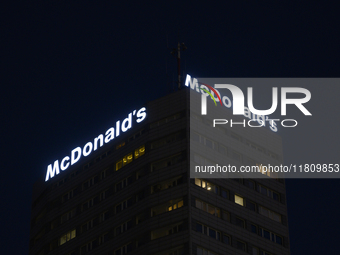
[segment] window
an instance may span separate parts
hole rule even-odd
[[[81,226],[81,232],[83,233],[89,230],[94,227],[94,219],[91,219],[91,220],[87,222]],[[98,223],[98,218],[97,221]]]
[[[167,250],[153,255],[183,255],[185,254],[184,247],[182,246],[174,248],[173,248],[169,250]]]
[[[96,239],[94,240],[93,240],[89,242],[81,247],[80,252],[81,255],[91,251],[95,248],[99,246],[99,243],[97,239]]]
[[[142,146],[138,148],[134,151],[134,155],[135,159],[136,159],[145,154],[145,145]]]
[[[255,182],[251,180],[247,179],[244,179],[244,185],[250,188],[251,189],[255,189]]]
[[[75,216],[75,209],[72,210],[66,213],[61,216],[61,224],[67,221]]]
[[[158,184],[152,186],[151,189],[151,194],[159,192],[166,189],[174,187],[182,183],[183,183],[183,176],[179,176],[174,178],[173,178],[162,182]]]
[[[241,136],[238,135],[234,133],[230,133],[230,136],[234,139],[238,141],[242,142],[242,140]]]
[[[213,191],[214,193],[218,194],[218,186],[217,186],[213,184],[200,179],[195,178],[195,185],[196,185],[209,191]]]
[[[240,196],[235,194],[234,196],[235,200],[235,203],[240,205],[243,206],[244,206],[244,201],[243,197]]]
[[[153,217],[163,213],[178,209],[179,208],[183,207],[183,198],[179,198],[181,199],[177,199],[171,200],[168,202],[159,206],[157,206],[151,209],[151,216]]]
[[[130,176],[126,178],[119,182],[115,185],[116,192],[120,191],[121,190],[129,185],[133,182],[132,176]]]
[[[132,198],[128,198],[130,199],[127,199],[123,201],[117,205],[116,204],[115,211],[117,213],[118,213],[131,206],[133,201]]]
[[[230,214],[228,212],[224,211],[223,210],[222,215],[223,220],[225,220],[229,222],[230,222]]]
[[[82,184],[82,190],[85,190],[90,187],[97,183],[99,178],[97,177],[99,176],[95,176],[86,181]]]
[[[229,192],[226,190],[222,189],[221,192],[221,196],[224,198],[229,199]]]
[[[226,147],[222,145],[219,145],[218,149],[219,153],[221,153],[223,155],[228,155],[228,151]]]
[[[196,200],[196,208],[200,209],[211,214],[215,216],[220,217],[220,209],[212,205],[197,199]]]
[[[71,199],[72,197],[73,199],[74,194],[74,190],[72,190],[68,192],[62,196],[62,201],[63,203]]]
[[[230,155],[231,158],[237,161],[240,161],[241,163],[242,159],[242,155],[239,153],[235,151],[231,150]]]
[[[246,251],[246,243],[242,241],[237,240],[236,243],[236,248],[241,250]]]
[[[259,212],[260,214],[269,218],[278,222],[281,222],[281,215],[270,210],[264,207],[260,206],[259,207]]]
[[[253,202],[247,200],[247,205],[246,205],[248,209],[253,210],[251,211],[256,211],[256,204]]]
[[[220,240],[221,236],[221,233],[218,231],[214,229],[200,223],[196,223],[196,231],[204,234],[217,240]]]
[[[223,242],[224,243],[229,245],[230,243],[230,241],[231,239],[229,235],[223,234],[222,240]]]
[[[116,171],[120,169],[124,166],[132,162],[134,158],[135,159],[136,159],[145,154],[145,145],[144,145],[140,147],[136,149],[135,149],[133,153],[132,152],[128,154],[121,159],[116,162]]]
[[[280,200],[280,196],[279,193],[272,190],[268,188],[263,186],[264,185],[258,185],[258,191],[262,194],[269,197],[274,199],[274,200],[278,201]]]
[[[151,232],[151,240],[157,239],[162,237],[176,233],[177,233],[183,230],[183,222],[179,222],[181,223],[177,223],[152,231]]]
[[[256,247],[252,247],[252,253],[250,254],[255,255],[259,255],[259,249]]]
[[[125,142],[123,142],[116,146],[116,149],[118,149],[124,146],[125,146]]]
[[[86,210],[92,207],[99,202],[99,196],[92,198],[88,200],[84,203],[83,203],[82,207],[82,211]]]
[[[108,169],[103,170],[100,174],[100,178],[101,180],[105,179],[107,175]]]
[[[67,242],[76,237],[76,229],[72,229],[74,230],[69,231],[65,234],[60,237],[59,240],[59,245],[62,245]]]
[[[251,232],[257,234],[258,232],[258,227],[256,225],[252,224],[251,225]]]
[[[114,255],[123,255],[128,253],[132,251],[132,243],[128,243],[130,244],[127,244],[123,246],[116,250],[115,249]]]
[[[235,225],[239,226],[240,227],[245,228],[245,220],[242,219],[238,217],[236,217],[235,220]]]
[[[157,127],[170,122],[178,119],[181,117],[181,114],[179,113],[176,114],[168,117],[155,122],[150,124],[150,129]]]
[[[258,229],[260,230],[259,235],[263,237],[276,243],[280,245],[283,245],[283,238],[280,236],[268,230],[262,228]]]
[[[178,132],[174,134],[172,134],[168,136],[152,142],[150,145],[151,150],[152,149],[156,149],[166,145],[170,143],[182,140],[185,137],[184,132]]]
[[[218,255],[218,254],[204,248],[198,247],[197,248],[197,255]]]
[[[116,236],[122,233],[123,233],[131,228],[132,228],[132,220],[128,220],[130,221],[125,222],[117,227],[115,229],[115,234]]]
[[[108,219],[109,217],[109,211],[104,211],[106,212],[101,213],[99,217],[100,222],[102,222]]]
[[[260,250],[260,255],[272,255],[272,254],[262,250]]]
[[[184,154],[182,153],[180,154],[178,154],[165,159],[160,160],[156,162],[151,163],[151,171],[155,171],[160,169],[174,165],[184,160]]]

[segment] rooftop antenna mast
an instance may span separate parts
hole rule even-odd
[[[173,48],[171,52],[172,55],[176,57],[176,52],[177,54],[177,65],[178,81],[178,89],[182,88],[181,87],[181,77],[180,72],[181,74],[180,69],[180,52],[185,50],[188,48],[183,44],[185,43],[182,43],[178,42],[177,48]]]

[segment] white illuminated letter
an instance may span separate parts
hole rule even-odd
[[[187,74],[186,78],[185,85],[186,86],[188,87],[190,83],[190,88],[197,91],[198,92],[200,92],[197,80],[196,78],[193,78],[193,80],[191,80],[191,76]]]
[[[269,115],[273,113],[276,110],[278,101],[277,100],[277,87],[273,87],[272,100],[272,105],[270,109],[266,110],[258,110],[254,108],[253,103],[253,94],[252,87],[248,87],[248,106],[251,112],[258,115]]]
[[[71,165],[75,164],[80,158],[81,156],[81,148],[79,147],[76,148],[71,151]],[[77,153],[77,157],[75,157],[75,153]]]
[[[107,143],[111,141],[113,138],[114,140],[114,128],[112,127],[106,131],[105,135],[106,135],[105,139],[105,143]]]
[[[97,144],[99,139],[100,142],[100,147],[104,146],[103,145],[103,139],[104,139],[102,134],[99,135],[99,136],[94,139],[94,151],[97,150],[98,146]]]
[[[52,164],[51,164],[47,167],[47,171],[45,181],[47,181],[51,178],[53,178],[55,174],[59,174],[59,164],[57,159],[54,163],[53,168],[52,169]]]
[[[245,106],[244,109],[244,116],[250,119],[252,119],[251,114],[251,113],[248,107]]]
[[[92,151],[93,146],[91,142],[89,142],[84,146],[83,150],[83,154],[85,157],[89,155]]]
[[[67,156],[65,157],[64,158],[61,162],[60,167],[60,168],[62,171],[66,170],[68,168],[70,163],[68,162],[67,163],[65,167],[65,161],[68,161],[71,159]]]
[[[281,115],[286,115],[286,105],[289,104],[294,104],[306,115],[313,115],[301,104],[308,102],[311,98],[311,94],[309,90],[302,88],[291,87],[289,88],[281,88]],[[286,96],[287,93],[301,93],[305,94],[306,97],[305,98],[295,99],[287,99]]]
[[[143,121],[146,117],[146,108],[144,107],[140,109],[139,109],[137,113],[137,118],[136,122],[139,123]]]
[[[232,105],[231,101],[227,96],[223,96],[222,99],[222,101],[225,107],[230,108]]]
[[[122,132],[125,132],[132,127],[132,113],[130,113],[127,118],[126,117],[122,123],[121,128]]]
[[[215,88],[225,88],[230,90],[232,94],[233,98],[233,114],[236,115],[244,115],[244,96],[242,90],[237,87],[237,86],[229,84],[215,84]]]
[[[120,123],[119,119],[116,123],[116,136],[117,138],[120,134]]]

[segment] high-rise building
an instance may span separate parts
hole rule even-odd
[[[284,180],[272,178],[256,179],[218,179],[190,178],[189,167],[190,147],[189,94],[186,88],[146,104],[146,118],[139,123],[135,122],[125,133],[120,127],[124,121],[116,123],[111,137],[104,142],[98,137],[79,151],[50,166],[47,176],[36,183],[33,190],[33,197],[29,255],[57,254],[70,255],[96,254],[111,255],[134,254],[171,255],[179,254],[216,255],[228,254],[281,255],[290,254]],[[282,160],[281,150],[275,151],[282,144],[272,146],[247,136],[243,136],[241,132],[226,127],[219,130],[231,140],[230,144],[222,144],[218,141],[210,141],[208,137],[197,135],[197,142],[206,145],[236,163],[249,162],[257,163],[256,155],[278,161]],[[261,128],[262,132],[277,136]],[[136,118],[134,113],[127,118]],[[84,155],[76,161],[80,154]],[[254,149],[254,153],[247,152]]]

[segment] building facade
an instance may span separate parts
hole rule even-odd
[[[189,118],[190,114],[188,89],[183,89],[147,104],[146,108],[147,116],[146,120],[93,153],[65,171],[44,182],[43,178],[36,183],[33,190],[30,242],[29,255],[61,254],[70,255],[97,254],[112,255],[135,254],[166,255],[190,254],[197,255],[247,254],[262,255],[283,255],[290,254],[284,180],[272,178],[256,179],[218,179],[190,178],[189,168],[190,132]],[[261,148],[265,157],[270,157],[265,144],[255,143],[226,128],[225,135],[232,137],[238,145],[238,149],[229,148],[231,145],[223,145],[228,151],[238,151],[239,160],[231,153],[225,155],[242,162],[250,155],[243,155],[243,147]],[[276,153],[277,160],[282,160],[282,155]]]

